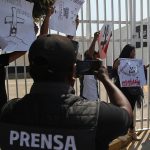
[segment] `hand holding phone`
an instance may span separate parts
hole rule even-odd
[[[76,74],[77,76],[84,75],[94,75],[96,70],[97,72],[102,65],[102,60],[86,60],[84,61],[77,61],[76,64]]]

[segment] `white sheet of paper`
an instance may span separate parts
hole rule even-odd
[[[24,0],[15,0],[11,1],[5,0],[0,0],[0,28],[1,26],[0,32],[0,36],[2,40],[0,42],[4,51],[27,51],[29,48],[31,44],[36,38],[34,30],[34,27],[32,15],[33,3],[28,2]]]
[[[8,45],[6,40],[0,36],[0,49],[3,49]]]
[[[50,25],[50,29],[51,29],[64,33],[68,35],[70,35],[74,36],[76,33],[76,24],[75,20],[78,13],[84,2],[84,0],[56,0],[55,5],[54,3],[55,9],[54,13],[51,17],[49,25]]]
[[[102,27],[100,31],[100,32],[98,40],[99,51],[100,57],[101,59],[105,59],[107,55],[107,48],[109,47],[105,48],[109,43],[112,33],[112,27],[110,23],[105,23]]]
[[[146,81],[144,72],[144,68],[142,60],[138,59],[126,59],[122,58],[121,60],[120,58],[120,65],[118,67],[118,74],[120,79],[120,83],[121,87],[129,87],[138,86],[142,86],[146,84]]]
[[[111,35],[112,33],[112,27],[110,23],[105,23],[102,27],[100,31],[101,33],[100,42],[99,40],[100,43],[99,44],[103,42],[103,43],[107,41]]]

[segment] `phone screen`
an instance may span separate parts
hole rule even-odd
[[[102,61],[100,60],[87,60],[83,61],[77,61],[76,64],[76,75],[94,75],[94,72],[97,71],[98,71],[98,70],[102,64]]]

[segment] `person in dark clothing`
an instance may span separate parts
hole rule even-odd
[[[103,84],[107,92],[110,99],[111,104],[101,101],[88,101],[81,97],[72,94],[73,88],[71,85],[74,73],[74,69],[76,60],[76,56],[73,44],[72,44],[71,40],[66,37],[59,35],[52,34],[50,35],[45,35],[40,37],[32,43],[29,52],[29,58],[30,74],[34,81],[29,94],[20,99],[10,100],[3,108],[2,113],[0,117],[0,122],[12,124],[17,124],[26,126],[39,127],[43,127],[63,129],[93,129],[93,127],[96,132],[95,141],[96,146],[95,150],[107,150],[111,141],[121,135],[125,135],[131,123],[132,117],[132,110],[130,105],[127,99],[123,94],[113,83],[109,78],[108,75],[107,69],[103,66],[99,69],[98,73],[95,73],[97,77]],[[82,139],[80,143],[82,146]]]
[[[126,45],[125,45],[121,52],[119,57],[115,60],[113,64],[114,80],[115,85],[121,90],[128,99],[131,105],[132,109],[132,111],[134,110],[136,102],[137,102],[138,106],[141,107],[141,103],[144,96],[143,91],[144,90],[140,87],[121,87],[120,85],[120,81],[118,73],[118,67],[120,63],[119,58],[123,58],[127,58],[134,59],[135,57],[135,47],[133,45],[129,44],[128,44]],[[139,140],[139,139],[135,132],[135,126],[133,121],[132,119],[132,123],[130,127],[129,134],[133,140]],[[145,68],[147,67],[149,66],[145,66]]]
[[[6,75],[5,70],[5,66],[9,65],[9,63],[13,62],[15,60],[26,53],[25,51],[14,51],[16,52],[12,52],[7,54],[1,54],[0,57],[0,112],[2,108],[5,103],[7,103],[7,95],[5,85],[5,79]]]

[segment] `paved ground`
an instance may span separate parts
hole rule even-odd
[[[110,145],[110,146],[109,150],[150,150],[150,130],[147,130],[143,131],[136,133],[140,136],[138,137],[142,139],[138,141],[132,141],[130,137],[127,135],[123,137],[120,137],[112,142]]]
[[[123,150],[150,150],[150,130],[145,130],[147,131],[142,131],[139,135],[139,137],[142,139],[139,141],[134,141],[129,144],[126,149]]]

